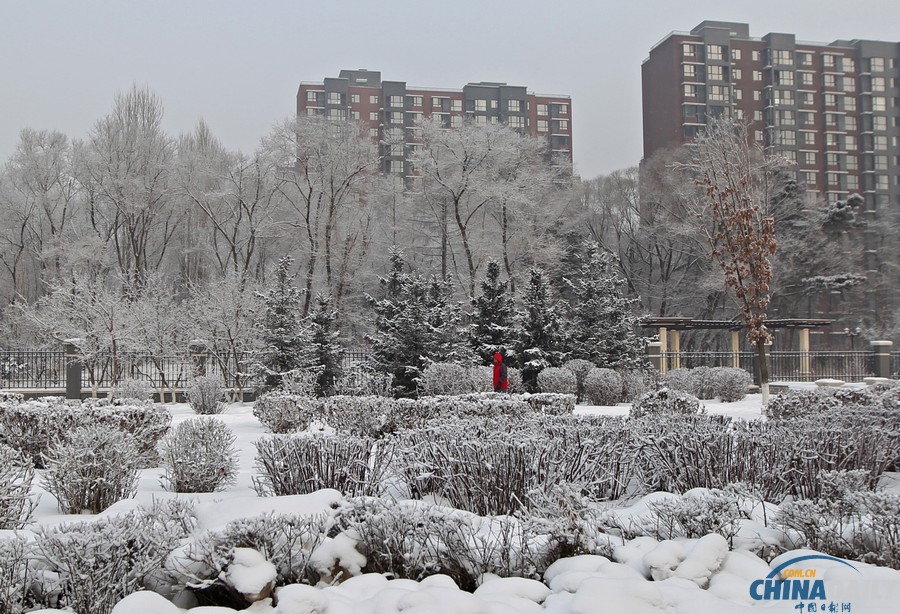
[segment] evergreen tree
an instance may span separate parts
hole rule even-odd
[[[310,345],[310,352],[314,368],[317,372],[316,391],[319,396],[323,396],[333,393],[335,382],[341,377],[342,368],[343,350],[338,342],[339,332],[336,328],[337,311],[332,308],[332,298],[327,295],[317,294],[315,306],[309,317]]]
[[[512,298],[507,295],[508,280],[500,281],[500,266],[495,260],[488,261],[485,279],[480,283],[482,294],[472,299],[473,311],[471,315],[471,323],[468,330],[470,343],[476,354],[484,361],[489,361],[494,353],[509,348],[513,337],[514,304]]]
[[[263,302],[263,309],[257,320],[263,348],[256,356],[257,369],[263,378],[265,387],[272,388],[280,385],[284,374],[309,365],[314,360],[309,351],[310,336],[302,317],[303,292],[292,284],[296,276],[289,273],[295,260],[288,256],[280,259],[274,271],[275,276],[274,283],[269,289],[259,295]]]
[[[546,367],[561,366],[566,359],[564,326],[559,304],[551,295],[551,289],[542,270],[535,268],[530,269],[529,281],[522,295],[523,308],[518,314],[518,326],[516,333],[514,364],[518,365],[522,372],[523,383],[531,390],[535,387],[537,374]]]
[[[372,360],[377,370],[392,375],[396,394],[410,395],[415,393],[417,379],[429,362],[459,361],[468,359],[470,354],[461,334],[462,311],[459,305],[452,300],[452,284],[449,279],[427,278],[421,275],[402,272],[405,266],[401,251],[391,250],[391,273],[380,281],[384,293],[381,299],[368,298],[375,312],[374,332],[366,338],[372,344]]]
[[[596,242],[586,242],[584,246],[575,280],[564,279],[572,294],[569,313],[571,321],[569,339],[570,358],[586,359],[604,368],[642,368],[646,365],[643,340],[635,333],[637,317],[631,312],[638,300],[625,298],[621,290],[625,282],[616,272],[616,261],[613,255],[603,252]]]

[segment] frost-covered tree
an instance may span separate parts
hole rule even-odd
[[[509,348],[513,339],[513,326],[515,315],[514,301],[507,291],[509,280],[500,280],[500,264],[493,260],[488,262],[485,278],[481,282],[481,295],[472,299],[473,310],[470,315],[471,323],[468,331],[472,347],[477,355],[484,360],[489,360],[493,353]]]
[[[257,355],[256,360],[267,388],[273,388],[280,384],[285,373],[309,366],[313,359],[310,344],[310,332],[304,322],[302,313],[304,300],[302,291],[293,285],[296,275],[291,272],[294,262],[293,258],[286,256],[281,258],[275,267],[273,284],[259,295],[262,303],[262,310],[258,317],[257,322],[263,347]]]
[[[632,312],[638,300],[626,298],[623,294],[625,281],[618,273],[618,268],[614,255],[604,252],[596,242],[585,242],[579,256],[580,265],[574,276],[563,279],[573,295],[570,300],[568,345],[570,357],[587,360],[601,367],[635,369],[644,365],[645,353],[643,340],[636,334],[637,317]]]
[[[372,346],[372,360],[376,369],[392,375],[396,394],[409,395],[415,392],[417,379],[427,365],[433,362],[450,362],[471,361],[471,354],[462,332],[462,309],[453,299],[452,282],[448,279],[428,278],[419,274],[404,272],[405,263],[401,250],[391,249],[391,272],[381,280],[382,298],[368,297],[374,311],[374,330],[367,338]]]
[[[341,378],[343,351],[338,339],[341,332],[337,328],[337,312],[332,307],[331,296],[319,294],[316,298],[315,307],[308,318],[309,354],[313,367],[316,371],[316,391],[318,395],[324,396],[333,392],[335,387],[335,383]]]
[[[522,371],[523,383],[530,388],[535,387],[537,374],[546,367],[558,367],[562,365],[567,356],[565,349],[565,333],[560,303],[552,297],[552,290],[542,270],[538,268],[531,268],[529,275],[529,280],[522,294],[522,309],[517,315],[518,324],[515,343],[515,362]]]

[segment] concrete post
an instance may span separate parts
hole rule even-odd
[[[799,341],[800,347],[800,373],[802,381],[808,381],[812,379],[810,355],[810,333],[809,328],[801,328]]]
[[[731,342],[732,360],[732,368],[740,368],[740,330],[732,330],[730,333]]]
[[[666,327],[659,327],[660,350],[659,348],[661,357],[659,370],[661,374],[665,374],[668,369],[668,346],[667,342],[668,332]]]
[[[658,342],[651,342],[647,344],[647,354],[650,361],[653,366],[659,371],[661,371],[661,360],[662,358],[660,352],[661,344]]]
[[[671,343],[671,352],[673,353],[672,360],[672,368],[681,368],[680,343],[680,330],[672,330],[669,332]]]
[[[874,355],[874,375],[877,377],[891,378],[891,351],[893,343],[892,341],[881,340],[883,341],[872,341],[871,344]]]
[[[80,351],[72,340],[66,340],[64,344],[64,349],[66,368],[66,391],[65,395],[67,399],[72,399],[81,400],[81,387],[83,367]]]

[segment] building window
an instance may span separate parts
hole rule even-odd
[[[788,50],[773,50],[773,59],[775,64],[782,65],[791,65],[793,62],[792,52]]]
[[[857,105],[856,98],[851,96],[845,96],[843,99],[843,110],[848,111],[856,111]]]
[[[826,173],[826,181],[829,186],[839,186],[839,175],[836,173]]]
[[[688,43],[682,43],[682,52],[684,56],[689,57],[695,57],[695,45]]]
[[[825,54],[821,57],[823,57],[823,67],[833,69],[835,66],[835,61],[836,59],[834,55],[829,54]]]
[[[742,78],[742,70],[739,68],[733,68],[732,71],[733,79],[736,80],[741,80]]]
[[[313,108],[307,108],[306,111],[307,116],[315,116],[317,113],[317,109]]]
[[[799,73],[801,85],[806,86],[813,86],[813,73],[806,72]]]
[[[884,58],[877,57],[873,57],[868,60],[870,72],[884,72]]]
[[[797,114],[802,125],[813,125],[815,121],[815,113],[806,111],[802,111]]]
[[[450,122],[451,128],[458,128],[462,126],[462,121],[463,119],[461,115],[451,115]]]
[[[723,46],[713,44],[709,44],[706,48],[708,60],[723,60]]]
[[[846,183],[846,188],[849,190],[859,190],[859,181],[857,175],[849,175],[845,177]]]
[[[318,98],[317,97],[318,92],[314,91],[307,91],[307,102],[313,102],[313,103],[317,102]]]
[[[351,102],[352,104],[356,104],[360,103],[360,98],[359,94],[351,94]]]
[[[855,78],[851,77],[843,77],[842,82],[843,86],[842,88],[844,92],[854,92],[856,88]]]
[[[815,103],[815,97],[813,93],[809,92],[803,92],[799,94],[800,96],[801,104],[805,106],[813,106]]]
[[[442,98],[438,97],[432,97],[432,107],[436,109],[441,109],[442,107]]]
[[[479,116],[475,116],[475,123],[478,125],[486,125],[487,123],[487,117],[483,115],[477,115]]]
[[[338,92],[329,92],[327,98],[328,104],[342,104],[342,94]]]
[[[372,121],[378,121],[379,119],[379,113],[377,112],[370,112],[369,115],[369,120]]]
[[[887,170],[887,163],[888,157],[885,155],[875,155],[874,158],[874,170]]]
[[[888,141],[887,140],[887,136],[881,135],[876,135],[873,139],[873,149],[878,150],[886,150]]]
[[[731,57],[732,61],[740,61],[741,59],[741,49],[736,48],[732,48],[731,51]]]
[[[779,125],[793,125],[795,122],[795,116],[793,111],[789,110],[778,110],[776,113],[776,123]]]
[[[394,124],[404,124],[404,117],[403,119],[404,114],[401,112],[390,112],[390,122]]]
[[[346,118],[346,112],[342,109],[328,109],[328,113],[327,118],[330,120],[341,120]]]
[[[359,120],[360,119],[360,115],[359,111],[351,111],[350,113],[351,119],[355,120]]]
[[[826,153],[826,165],[832,167],[838,165],[838,153]]]
[[[886,83],[884,77],[871,77],[871,91],[876,92],[884,92]]]
[[[390,95],[389,98],[389,106],[395,108],[403,108],[404,105],[403,100],[403,96]]]
[[[539,119],[538,121],[537,119],[537,132],[540,133],[544,133],[548,132],[548,121]]]
[[[887,190],[889,185],[888,180],[888,176],[883,174],[875,176],[875,186],[876,190]]]
[[[752,61],[756,62],[760,61],[760,51],[756,50],[752,50],[751,55]]]
[[[824,94],[824,103],[825,107],[830,107],[828,108],[836,107],[836,96],[833,94]]]
[[[411,108],[421,108],[423,105],[423,96],[407,96],[407,100]]]
[[[826,88],[834,88],[836,85],[836,76],[833,74],[823,74],[823,83]]]
[[[487,110],[487,101],[483,99],[476,99],[474,108],[476,112],[477,111],[483,112]]]
[[[394,143],[390,145],[390,151],[389,155],[396,157],[404,157],[404,143]]]
[[[814,185],[817,181],[816,177],[816,173],[813,171],[804,171],[801,175],[803,182],[809,185]]]
[[[760,101],[762,93],[758,90],[754,90],[753,95],[753,97],[754,101]]]
[[[391,160],[389,163],[389,172],[392,174],[399,174],[397,175],[403,174],[404,165],[403,161],[397,160]]]
[[[558,104],[557,107],[558,115],[559,115],[563,116],[568,114],[568,105],[566,104]]]
[[[793,71],[785,70],[775,70],[775,83],[779,85],[794,85],[794,75]]]
[[[379,97],[376,95],[370,95],[369,100],[370,104],[378,104],[379,102]]]
[[[493,109],[497,109],[499,104],[497,100],[491,99],[490,102],[490,108]]]
[[[851,58],[844,58],[843,67],[845,72],[855,72],[856,70],[855,64],[855,60]]]
[[[776,144],[784,146],[791,146],[796,145],[796,136],[794,131],[788,130],[776,130]]]
[[[520,116],[509,116],[507,123],[509,127],[517,129],[524,128],[524,117]]]
[[[734,99],[738,101],[742,100],[742,90],[740,89],[735,89],[734,92]]]
[[[761,110],[755,110],[753,116],[754,121],[762,121],[763,119],[763,114]]]
[[[410,119],[413,124],[418,124],[422,123],[423,119],[423,113],[419,112],[409,112],[408,114]]]
[[[762,76],[762,71],[756,70],[754,70],[752,74],[753,81],[762,81],[763,77]]]
[[[692,79],[696,78],[696,65],[692,64],[684,64],[683,67],[683,76]]]
[[[873,116],[872,120],[873,122],[873,130],[878,131],[887,131],[887,118],[883,116]]]
[[[548,105],[546,104],[537,104],[537,115],[542,116],[548,115]]]
[[[763,142],[763,131],[757,129],[754,133],[754,137],[755,141],[759,142]]]
[[[816,163],[816,152],[803,152],[803,161],[804,165],[809,166],[814,166]]]
[[[568,120],[555,120],[554,124],[555,126],[554,133],[562,133],[568,131]]]
[[[797,57],[798,63],[799,63],[805,66],[809,66],[813,64],[812,54],[807,52],[798,52]]]
[[[729,86],[724,86],[712,85],[708,87],[708,100],[713,101],[727,102],[730,100],[729,93]]]
[[[377,138],[378,136],[378,129],[376,128],[370,128],[369,132],[369,136],[372,138]]]
[[[774,103],[777,105],[794,105],[795,101],[793,91],[789,90],[774,90]]]
[[[845,158],[845,170],[858,170],[858,157],[854,155],[846,155]]]
[[[852,116],[843,116],[843,126],[844,130],[851,131],[857,131],[857,122],[856,117]]]
[[[857,150],[857,143],[856,136],[852,135],[845,135],[845,150]]]
[[[507,110],[511,112],[517,112],[521,111],[521,102],[518,100],[508,100],[507,105]]]
[[[882,96],[872,96],[872,111],[886,111],[886,97]]]
[[[734,111],[734,115],[735,119],[739,120],[743,120],[744,118],[744,113],[743,109],[737,107]],[[739,90],[736,90],[736,97]]]
[[[801,132],[801,140],[804,145],[814,145],[816,140],[816,132]]]
[[[498,116],[494,115],[491,115],[490,118],[490,123],[493,124],[497,124],[499,123],[499,119]]]
[[[712,65],[708,67],[707,72],[708,80],[720,81],[724,80],[724,67],[719,65]]]
[[[832,113],[825,113],[824,117],[825,119],[825,123],[826,127],[832,128],[837,126],[838,122],[837,121],[837,115]]]
[[[462,112],[463,108],[462,107],[463,101],[459,99],[452,99],[451,102],[451,111],[458,112]]]

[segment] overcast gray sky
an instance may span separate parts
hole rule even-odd
[[[273,123],[293,113],[299,81],[320,81],[346,67],[380,70],[384,79],[406,81],[409,85],[460,88],[469,81],[505,81],[539,93],[570,94],[573,99],[573,136],[577,171],[586,179],[639,163],[642,154],[640,68],[651,47],[673,30],[688,30],[704,19],[748,22],[754,37],[775,31],[793,33],[801,40],[828,42],[838,39],[900,40],[900,3],[896,0],[758,0],[754,2],[639,0],[610,3],[597,0],[449,0],[443,3],[430,0],[319,0],[315,2],[278,0],[0,0],[0,162],[13,153],[21,128],[58,129],[72,138],[85,138],[93,124],[111,109],[115,95],[135,83],[149,86],[161,97],[166,109],[165,127],[172,135],[191,130],[202,117],[227,147],[251,152]]]

